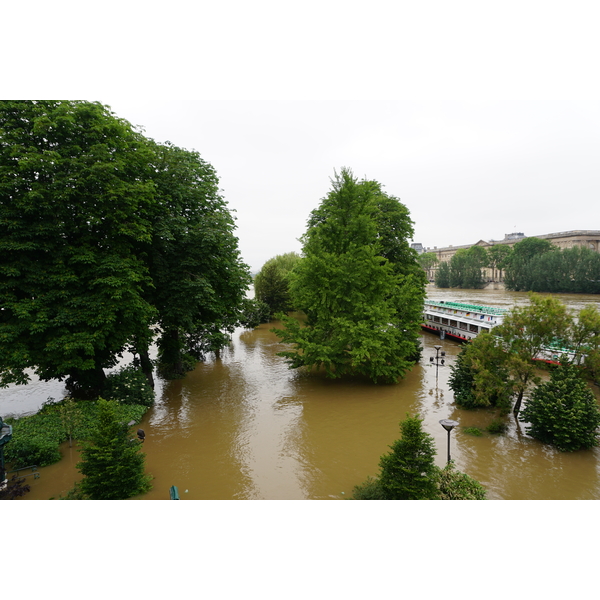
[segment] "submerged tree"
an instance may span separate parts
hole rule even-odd
[[[488,333],[482,333],[463,347],[455,363],[451,368],[452,373],[449,379],[449,386],[453,391],[456,404],[464,408],[471,409],[483,407],[492,407],[497,408],[503,413],[509,413],[512,394],[509,373],[506,363],[507,356],[504,350],[495,337]]]
[[[81,454],[83,460],[76,466],[84,476],[78,486],[78,494],[85,499],[104,500],[126,499],[150,490],[152,477],[144,473],[145,455],[141,450],[141,442],[131,438],[127,424],[119,421],[116,402],[98,399],[98,419],[96,428],[92,434],[90,442],[84,442]]]
[[[167,362],[176,363],[184,352],[199,357],[204,347],[219,348],[238,319],[250,278],[247,267],[240,262],[232,218],[219,194],[216,172],[195,153],[151,141],[100,103],[59,101],[0,101],[0,339],[0,384],[27,383],[30,368],[43,380],[65,379],[72,396],[96,396],[103,393],[106,369],[114,367],[125,350],[133,351],[152,385],[152,364],[147,353],[158,324],[161,329],[161,347]]]
[[[291,252],[286,254],[276,256],[268,260],[262,267],[260,271],[256,276],[254,281],[255,295],[256,299],[263,302],[269,306],[271,316],[281,312],[285,313],[294,309],[289,287],[289,277],[291,272],[302,258],[295,252]]]
[[[533,392],[521,414],[521,420],[530,423],[526,428],[528,434],[544,442],[555,445],[560,451],[573,451],[582,448],[589,448],[598,445],[598,428],[600,424],[600,412],[597,401],[576,367],[570,364],[564,363],[552,370],[550,381],[539,385]]]
[[[365,180],[359,182],[347,168],[333,179],[333,188],[310,217],[307,231],[303,238],[303,258],[291,274],[290,288],[294,305],[306,314],[306,323],[283,316],[284,330],[274,330],[286,342],[294,345],[295,349],[281,353],[293,369],[302,366],[324,368],[330,377],[339,377],[348,374],[362,374],[374,381],[395,382],[409,369],[420,353],[418,333],[426,280],[415,251],[409,247],[408,240],[413,230],[406,208],[397,199],[386,194],[378,182]]]
[[[418,417],[408,417],[400,423],[401,437],[392,444],[390,453],[381,457],[380,462],[381,469],[379,479],[380,485],[386,499],[411,500],[434,499],[438,495],[435,483],[435,466],[434,461],[436,453],[432,436],[422,430],[422,420]]]

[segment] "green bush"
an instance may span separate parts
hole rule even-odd
[[[597,429],[600,425],[600,411],[593,393],[581,376],[577,368],[569,364],[562,364],[552,371],[550,381],[539,385],[533,392],[520,416],[520,420],[530,423],[526,428],[527,433],[543,442],[555,445],[560,451],[573,451],[598,445],[598,436]]]
[[[456,470],[454,466],[454,462],[451,461],[442,469],[437,468],[437,478],[436,483],[438,490],[438,498],[442,500],[484,500],[486,495],[486,490],[480,483],[466,474]]]
[[[362,484],[358,485],[353,488],[353,494],[352,498],[358,500],[386,500],[385,496],[377,479],[369,477]]]
[[[104,397],[118,401],[122,404],[150,406],[154,403],[155,395],[146,377],[142,371],[133,365],[128,365],[117,372],[107,376],[105,386]]]
[[[13,428],[12,440],[4,446],[5,460],[14,469],[31,465],[44,466],[57,462],[61,457],[59,445],[69,438],[69,429],[73,438],[80,440],[88,439],[91,432],[97,423],[98,411],[97,401],[87,401],[83,400],[75,402],[73,410],[77,411],[76,418],[72,419],[72,427],[67,427],[61,414],[64,406],[68,403],[68,399],[64,399],[60,402],[44,404],[37,414],[16,419],[5,419]],[[119,405],[120,421],[127,423],[131,421],[139,422],[147,410],[147,406],[137,405]]]
[[[496,418],[490,423],[486,429],[489,433],[496,434],[505,434],[508,429],[508,424],[502,419]]]
[[[469,435],[476,436],[478,437],[483,435],[481,430],[477,427],[467,427],[463,429],[464,433],[465,433]]]

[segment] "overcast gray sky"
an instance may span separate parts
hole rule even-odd
[[[517,231],[532,235],[576,229],[600,229],[597,207],[600,189],[600,137],[597,16],[594,2],[413,2],[308,1],[294,6],[262,0],[253,3],[224,0],[213,6],[175,2],[157,4],[107,1],[84,22],[80,12],[71,12],[71,25],[59,23],[33,71],[23,67],[35,59],[19,36],[21,59],[7,65],[9,80],[20,74],[20,95],[83,98],[109,104],[117,115],[145,128],[147,136],[197,151],[218,170],[224,197],[236,214],[241,255],[255,272],[273,255],[299,250],[308,215],[329,189],[334,170],[349,166],[357,176],[378,180],[408,207],[415,224],[414,240],[426,246],[463,245]],[[40,2],[28,30],[48,36],[49,5]]]

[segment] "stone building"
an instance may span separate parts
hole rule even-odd
[[[542,239],[546,239],[550,241],[561,249],[570,248],[577,246],[585,246],[597,252],[600,252],[600,230],[576,230],[532,236],[526,236],[522,233],[516,233],[506,234],[503,240],[492,240],[488,241],[480,240],[474,244],[456,246],[425,248],[425,252],[431,253],[435,254],[439,262],[448,262],[457,251],[461,249],[468,249],[476,245],[488,248],[495,245],[503,245],[512,246],[527,237],[534,237]],[[494,281],[499,282],[503,281],[503,274],[501,270],[487,268],[486,275],[489,281]],[[435,269],[431,269],[428,275],[431,281],[435,278]]]

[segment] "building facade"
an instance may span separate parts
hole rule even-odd
[[[476,245],[488,248],[495,245],[501,245],[512,246],[527,237],[534,237],[542,239],[546,239],[550,241],[561,249],[571,248],[575,246],[584,246],[600,253],[600,230],[575,230],[570,231],[531,236],[526,236],[522,233],[516,233],[506,234],[504,240],[492,240],[488,241],[480,240],[474,244],[460,246],[456,246],[425,248],[424,252],[435,254],[438,263],[450,261],[452,257],[459,250],[464,249],[468,249]],[[499,282],[503,281],[503,274],[501,270],[489,268],[485,270],[488,280]],[[435,277],[435,272],[437,268],[428,269],[428,277],[432,282]]]

